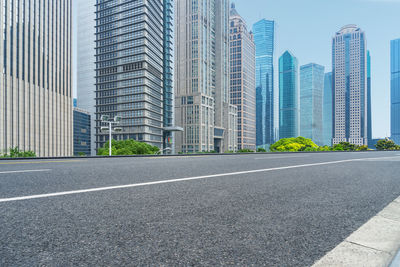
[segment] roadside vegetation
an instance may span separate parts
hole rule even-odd
[[[15,148],[10,148],[10,149],[9,153],[1,154],[0,155],[1,158],[35,158],[36,156],[35,152],[31,151],[23,151],[18,148],[20,147],[13,147]]]
[[[133,140],[122,140],[120,141],[112,140],[112,155],[118,156],[139,155],[153,155],[158,154],[160,153],[160,149],[158,147],[150,145],[146,143]],[[108,156],[109,154],[109,142],[106,142],[103,148],[98,149],[98,155],[101,156]]]
[[[387,138],[385,139],[379,140],[375,146],[377,150],[384,151],[396,150],[400,150],[400,145],[397,145],[394,141]]]

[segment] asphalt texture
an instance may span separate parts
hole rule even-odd
[[[226,265],[249,266],[310,266],[400,195],[400,152],[366,152],[361,153],[273,154],[226,155],[188,157],[84,159],[0,161],[0,266],[215,266]],[[217,176],[201,179],[139,186],[135,187],[14,201],[1,202],[1,199],[52,193],[159,181],[200,176],[294,166],[306,166],[235,175]],[[363,159],[322,165],[308,165],[318,163],[341,161],[351,159]],[[24,173],[9,173],[22,170],[29,171]],[[42,172],[29,172],[34,170],[45,170]]]

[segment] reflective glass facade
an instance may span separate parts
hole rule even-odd
[[[112,118],[117,115],[122,117],[121,127],[123,131],[112,136],[115,140],[132,139],[145,142],[162,148],[164,115],[163,105],[164,89],[164,55],[170,54],[170,50],[164,51],[164,6],[162,1],[132,0],[97,0],[96,9],[96,117],[97,121],[96,130],[97,147],[103,146],[108,139],[108,134],[100,131],[101,124],[100,118],[104,113]],[[168,97],[165,101],[170,100],[171,89],[165,93]],[[167,75],[166,82],[170,81],[171,77]],[[171,38],[171,32],[166,33]],[[166,59],[169,63],[172,59]]]
[[[323,105],[323,145],[331,146],[332,144],[333,130],[333,81],[332,72],[330,72],[325,74],[324,84]]]
[[[325,67],[317,64],[308,64],[300,67],[300,135],[306,138],[312,139],[317,145],[323,145],[323,97],[324,87]]]
[[[298,62],[297,58],[293,56],[294,55],[287,51],[279,58],[279,112],[280,110],[279,119],[279,139],[285,138],[298,137],[300,132],[299,131],[299,120],[300,112],[299,102],[298,69]]]
[[[76,108],[75,107],[73,112],[74,124],[74,156],[81,156],[83,152],[85,155],[90,156],[91,154],[91,116],[89,112]]]
[[[395,40],[391,41],[391,138],[398,144],[400,144],[400,38]]]
[[[269,20],[263,19],[253,25],[253,30],[254,40],[256,47],[256,142],[257,146],[261,146],[274,143],[275,138],[274,137],[274,60],[275,38],[275,22]]]
[[[372,144],[372,101],[372,97],[371,93],[372,88],[371,77],[371,60],[370,51],[367,51],[367,127],[368,145],[372,148],[376,148],[370,144]]]

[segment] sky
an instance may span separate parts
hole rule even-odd
[[[400,38],[400,0],[235,0],[236,9],[247,23],[249,28],[257,21],[264,18],[277,21],[277,43],[276,56],[279,57],[284,51],[289,50],[299,59],[299,65],[315,63],[325,66],[327,72],[332,70],[331,56],[332,44],[332,37],[343,26],[349,24],[356,24],[366,33],[367,47],[371,54],[372,66],[372,115],[373,137],[383,137],[390,136],[390,40]]]

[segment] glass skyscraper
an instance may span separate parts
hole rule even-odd
[[[76,68],[74,72],[76,79],[77,103],[77,107],[90,113],[91,124],[91,143],[89,144],[91,151],[91,155],[96,155],[96,127],[95,117],[96,109],[96,69],[95,60],[96,44],[95,40],[96,20],[96,0],[74,0],[74,9],[76,12],[76,37],[74,41],[76,44]]]
[[[257,146],[262,146],[274,143],[275,139],[274,134],[274,60],[275,38],[275,22],[270,20],[262,19],[253,25],[253,30],[254,40],[256,47],[256,142]]]
[[[300,67],[300,136],[311,139],[318,145],[323,145],[323,99],[324,85],[325,67],[317,64],[311,63]]]
[[[341,142],[348,142],[357,145],[368,145],[368,101],[367,60],[366,37],[364,31],[355,25],[346,25],[333,37],[333,65],[334,89],[334,129],[333,144],[337,144]]]
[[[332,144],[333,130],[333,81],[332,72],[330,72],[325,74],[324,84],[323,105],[323,145],[331,146]]]
[[[371,73],[371,59],[370,52],[368,49],[367,54],[367,128],[368,144],[371,148],[375,148],[372,145],[372,138],[373,140],[372,133],[372,97],[371,92],[372,94]]]
[[[287,51],[279,58],[279,129],[279,139],[285,138],[298,137],[300,132],[299,131],[299,98],[298,75],[298,60],[293,54]]]
[[[73,121],[74,129],[74,156],[80,156],[82,153],[87,156],[91,156],[91,114],[88,112],[78,108],[74,108],[73,113],[74,123]]]
[[[256,116],[255,111],[256,107],[255,100],[255,46],[252,34],[247,29],[246,23],[236,10],[234,4],[232,5],[230,16],[230,66],[231,70],[230,75],[230,85],[231,103],[237,106],[238,110],[238,149],[245,149],[256,150]]]
[[[391,138],[398,144],[400,144],[400,39],[396,39],[391,41]]]
[[[2,32],[0,36],[0,130],[0,153],[7,152],[11,148],[17,147],[22,150],[33,150],[37,156],[44,157],[71,156],[73,152],[73,121],[72,78],[72,20],[72,0],[57,1],[43,0],[22,1],[18,0],[1,0],[0,5],[0,13]]]
[[[96,138],[97,148],[101,147],[108,139],[108,134],[100,131],[101,124],[100,119],[101,115],[118,116],[122,117],[121,127],[123,131],[112,136],[117,140],[133,139],[151,144],[162,148],[164,135],[164,123],[170,124],[172,120],[172,83],[171,56],[172,20],[171,16],[172,8],[171,1],[148,1],[140,0],[108,1],[97,0],[96,9],[96,130]]]

